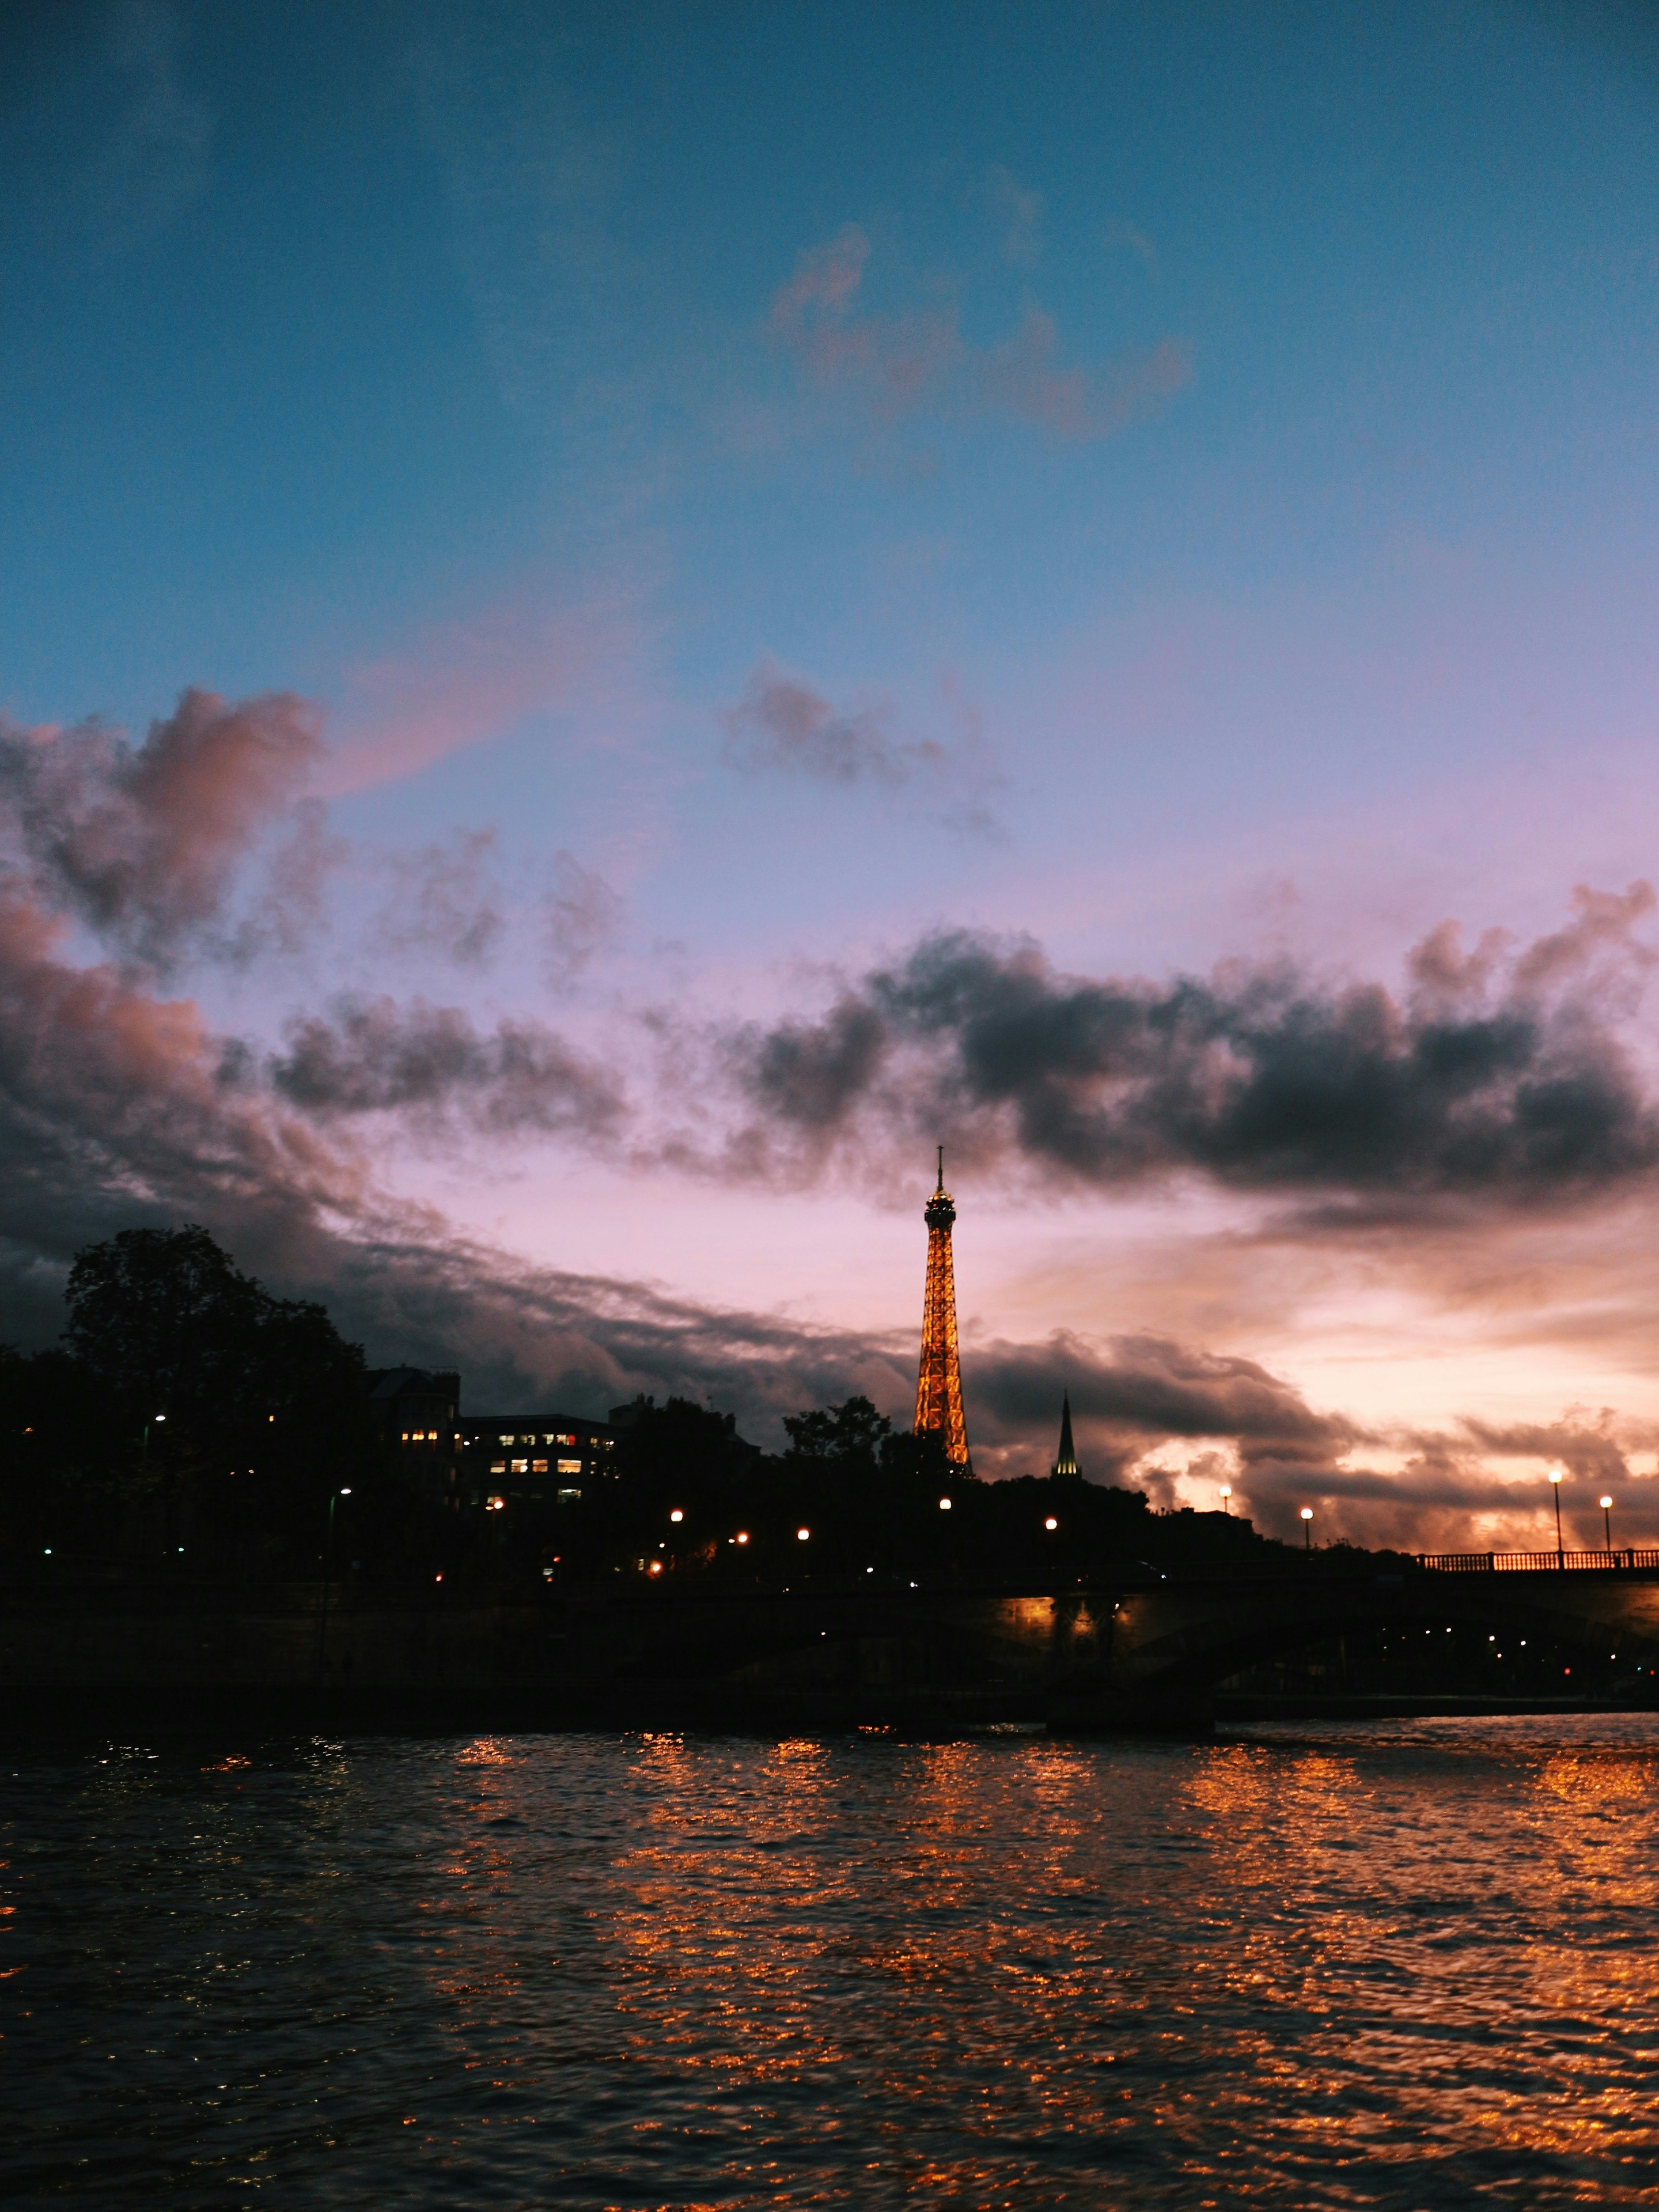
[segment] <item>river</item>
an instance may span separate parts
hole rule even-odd
[[[775,1741],[668,1733],[9,1747],[0,1764],[0,2194],[12,2209],[73,2200],[97,2208],[963,2206],[1418,2208],[1652,2204],[1659,2184],[1659,1721],[1654,1715],[1261,1726],[1209,1743],[1061,1741],[1012,1731],[923,1743],[879,1732]]]

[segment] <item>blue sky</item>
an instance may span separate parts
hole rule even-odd
[[[495,1271],[558,1267],[881,1342],[860,1372],[897,1401],[921,1262],[902,1151],[849,1122],[822,1155],[750,1174],[730,1150],[765,1024],[801,1025],[939,931],[1039,944],[1062,975],[1150,978],[1288,962],[1331,1000],[1358,981],[1402,994],[1409,948],[1448,918],[1528,943],[1652,872],[1659,43],[1640,9],[1517,4],[1455,6],[49,6],[8,15],[0,104],[18,184],[0,211],[0,497],[6,507],[0,694],[28,776],[90,720],[143,737],[191,685],[235,701],[298,694],[318,737],[252,799],[216,782],[210,914],[136,936],[16,799],[17,880],[67,933],[53,959],[199,1022],[191,1084],[232,1039],[237,1067],[277,1066],[297,1030],[369,1000],[447,1012],[483,1039],[524,1024],[617,1073],[623,1119],[454,1121],[409,1075],[371,1110],[261,1096],[248,1113],[309,1113],[331,1164],[291,1238],[250,1227],[204,1158],[128,1159],[74,1081],[14,1103],[20,1127],[61,1115],[109,1159],[106,1205],[207,1215],[325,1291],[391,1218]],[[1159,1182],[1087,1181],[964,1139],[963,1297],[984,1342],[1159,1339],[1256,1363],[1364,1431],[1360,1459],[1409,1485],[1427,1437],[1455,1434],[1469,1481],[1531,1464],[1481,1461],[1457,1421],[1520,1419],[1568,1439],[1605,1407],[1644,1468],[1659,1415],[1630,1181],[1452,1204],[1394,1238],[1284,1228],[1284,1208],[1193,1162]],[[1583,939],[1623,965],[1577,983],[1561,1018],[1645,1072],[1644,912]],[[478,1342],[490,1372],[602,1404],[641,1355]],[[12,1224],[20,1328],[39,1332],[84,1212],[29,1204]],[[1518,1330],[1541,1215],[1603,1285]],[[439,1325],[389,1301],[356,1325],[419,1352]],[[1486,1335],[1448,1363],[1445,1329],[1483,1281]],[[1146,1434],[1144,1455],[1178,1487],[1195,1447]],[[1247,1297],[1236,1255],[1273,1250]],[[1018,1419],[987,1414],[1014,1466]]]

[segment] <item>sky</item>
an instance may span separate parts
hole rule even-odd
[[[1619,0],[1248,4],[53,4],[0,9],[0,1337],[52,1341],[73,1252],[125,1226],[201,1221],[273,1290],[323,1299],[373,1359],[459,1366],[468,1408],[598,1414],[641,1391],[704,1398],[772,1446],[783,1414],[862,1389],[902,1425],[913,1401],[933,1148],[947,1147],[969,1440],[984,1476],[1047,1471],[1067,1388],[1086,1474],[1212,1510],[1223,1483],[1262,1528],[1439,1551],[1553,1545],[1552,1466],[1571,1541],[1659,1540],[1659,1056],[1653,1035],[1659,561],[1659,29]]]

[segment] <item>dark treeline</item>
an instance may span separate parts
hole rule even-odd
[[[362,1489],[375,1515],[396,1513],[399,1485],[368,1417],[362,1349],[343,1340],[320,1304],[277,1299],[240,1270],[204,1229],[129,1231],[78,1254],[67,1282],[68,1324],[59,1347],[30,1355],[0,1349],[0,1545],[7,1570],[155,1571],[173,1562],[187,1571],[229,1571],[254,1576],[314,1571],[330,1496],[343,1485]]]
[[[679,1398],[640,1405],[619,1436],[612,1474],[586,1482],[580,1498],[478,1513],[422,1485],[370,1418],[363,1349],[343,1340],[319,1304],[274,1298],[201,1229],[131,1231],[80,1253],[67,1283],[68,1325],[59,1348],[32,1354],[0,1351],[0,1568],[33,1581],[179,1574],[271,1580],[331,1571],[369,1585],[440,1576],[463,1583],[724,1581],[765,1584],[878,1577],[1041,1586],[1127,1567],[1225,1569],[1294,1558],[1237,1516],[1155,1512],[1141,1492],[1043,1479],[982,1484],[947,1467],[937,1438],[899,1431],[861,1396],[786,1420],[787,1450],[769,1455],[739,1437],[733,1418]]]

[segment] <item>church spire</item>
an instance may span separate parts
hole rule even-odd
[[[1068,1391],[1063,1391],[1061,1420],[1058,1458],[1051,1472],[1055,1479],[1082,1480],[1075,1455]]]

